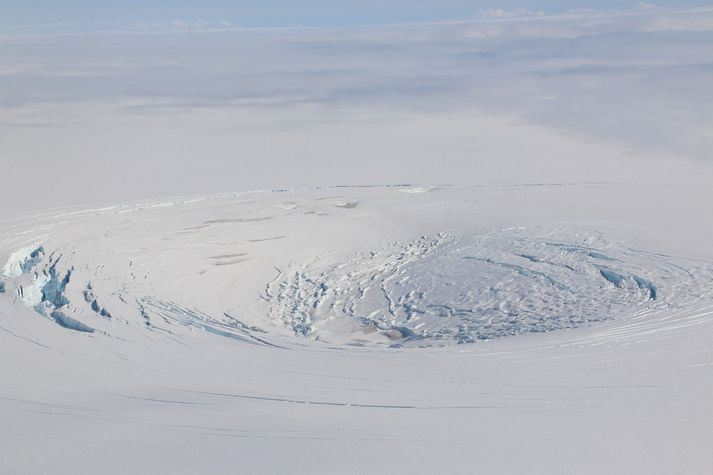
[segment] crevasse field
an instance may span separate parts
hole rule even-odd
[[[89,474],[308,473],[710,473],[713,468],[713,115],[713,15],[710,9],[642,4],[635,8],[560,13],[491,9],[465,21],[370,27],[251,29],[220,23],[87,26],[80,32],[12,27],[0,31],[0,114],[0,472]]]

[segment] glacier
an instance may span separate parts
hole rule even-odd
[[[27,246],[15,251],[7,260],[3,269],[3,273],[6,277],[13,278],[28,272],[37,264],[41,261],[44,255],[44,250],[42,246]]]
[[[109,10],[98,2],[47,2],[44,9],[9,1],[0,22],[0,474],[468,474],[713,474],[713,218],[713,107],[713,8],[666,2],[599,5],[520,5],[448,17],[455,0],[419,6],[425,23],[383,24],[384,15],[405,17],[416,2],[351,2],[360,9],[375,9],[367,27],[356,26],[345,2],[305,2],[297,8],[317,12],[326,27],[299,26],[284,3],[263,8],[282,28],[251,28],[248,2],[203,2],[190,8],[201,19],[176,18],[176,2],[119,3]],[[130,10],[152,21],[123,21]]]
[[[475,186],[417,185],[393,187],[320,187],[219,194],[122,204],[102,209],[61,209],[6,221],[0,229],[0,261],[13,270],[0,297],[0,401],[5,429],[0,436],[0,465],[4,472],[122,473],[127,470],[156,473],[235,473],[234,454],[254,454],[240,460],[241,471],[272,474],[290,466],[296,473],[472,472],[474,467],[493,473],[531,472],[569,473],[583,467],[599,472],[704,472],[711,464],[711,336],[713,332],[713,255],[705,244],[711,223],[690,220],[688,229],[655,220],[630,196],[651,191],[616,185]],[[682,188],[652,213],[678,215],[692,202],[706,208],[706,188]],[[81,446],[82,457],[65,457]]]

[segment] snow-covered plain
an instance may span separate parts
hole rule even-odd
[[[713,404],[713,261],[711,221],[693,215],[711,216],[710,187],[581,184],[531,185],[330,187],[200,196],[85,210],[74,208],[4,219],[0,236],[0,261],[5,262],[0,298],[1,465],[3,473],[376,473],[572,472],[707,473],[713,465]]]
[[[168,21],[174,1],[157,23],[122,21],[48,24],[25,28],[8,11],[0,20],[0,474],[407,473],[708,473],[713,471],[713,118],[713,8],[640,2],[634,8],[617,0],[597,12],[579,1],[558,2],[560,15],[540,10],[540,4],[484,6],[477,17],[445,22],[445,2],[390,2],[393,12],[431,5],[439,22],[358,27],[250,29],[225,21]],[[23,8],[36,22],[52,10]],[[63,1],[66,16],[86,18]]]

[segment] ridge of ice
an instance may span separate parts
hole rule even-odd
[[[28,273],[32,268],[42,261],[44,254],[44,248],[40,245],[24,247],[11,254],[4,266],[3,273],[7,278],[16,278],[24,273]]]

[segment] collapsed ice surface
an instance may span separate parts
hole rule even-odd
[[[10,256],[4,267],[3,273],[6,277],[13,278],[17,277],[24,273],[28,272],[41,261],[44,255],[44,248],[41,246],[28,246],[17,251]]]
[[[32,308],[42,315],[53,320],[62,327],[83,332],[94,332],[94,329],[73,318],[66,315],[61,309],[65,308],[70,302],[65,295],[66,288],[70,281],[74,269],[69,269],[63,275],[57,271],[57,264],[62,255],[53,260],[50,256],[50,262],[43,269],[37,268],[43,261],[45,254],[43,246],[31,246],[20,249],[11,255],[4,267],[4,275],[10,278],[16,278],[35,269],[32,281],[29,285],[19,285],[19,294],[22,301],[26,306]],[[4,292],[5,288],[4,283],[0,282],[0,292]],[[108,316],[108,312],[101,308],[101,316]]]
[[[686,281],[689,277],[675,264],[610,243],[595,235],[558,233],[578,244],[551,243],[552,231],[546,230],[544,239],[524,229],[491,231],[482,235],[440,235],[391,246],[322,268],[304,265],[293,272],[286,272],[266,296],[272,315],[283,320],[298,335],[362,345],[379,344],[444,345],[450,342],[467,343],[529,332],[543,332],[581,326],[625,315],[643,308],[658,305],[658,288],[646,275],[669,285],[669,293],[679,288],[681,283],[669,283],[673,277]],[[598,242],[607,252],[590,247],[592,241]]]
[[[62,279],[57,272],[55,266],[53,265],[47,274],[47,278],[42,288],[42,300],[55,308],[63,307],[69,303],[67,299],[64,295],[65,290],[71,278],[72,270],[68,270]]]

